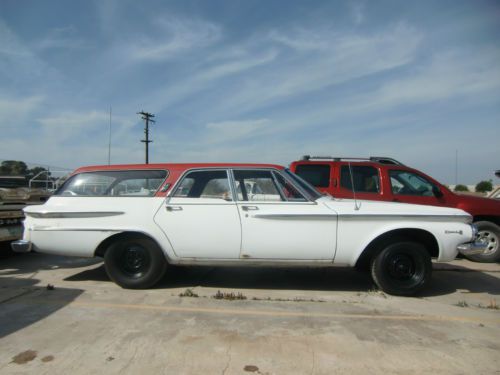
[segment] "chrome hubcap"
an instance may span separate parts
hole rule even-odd
[[[498,245],[499,240],[496,234],[490,231],[482,230],[484,231],[479,231],[477,236],[477,240],[487,244],[487,247],[483,253],[483,255],[489,255],[495,253],[498,249],[499,243]]]

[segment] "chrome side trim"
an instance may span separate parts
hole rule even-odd
[[[30,230],[36,232],[52,231],[65,232],[69,231],[74,232],[117,232],[115,233],[126,231],[128,230],[122,228],[118,229],[114,229],[92,228],[79,228],[63,227],[65,228],[57,227],[51,227],[47,226],[45,227],[41,226],[39,227],[35,226]]]
[[[336,219],[338,215],[334,214],[255,214],[251,216],[255,218],[270,219]]]
[[[444,215],[438,214],[402,214],[398,213],[390,214],[344,214],[340,213],[337,217],[348,218],[402,218],[400,219],[409,218],[416,218],[423,219],[421,218],[440,219],[467,219],[472,220],[471,216],[467,215],[448,215],[442,214]]]
[[[92,212],[88,211],[84,212],[52,212],[45,211],[41,212],[25,212],[26,216],[37,218],[89,218],[106,217],[123,215],[125,212],[117,211],[111,211],[107,212],[103,211]]]

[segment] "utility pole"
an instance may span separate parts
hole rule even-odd
[[[112,107],[110,107],[109,114],[109,130],[108,149],[108,165],[110,165],[111,157],[111,142],[112,124]]]
[[[151,119],[155,117],[153,114],[146,112],[142,111],[137,113],[137,114],[141,115],[141,119],[145,120],[145,127],[144,131],[145,135],[145,139],[140,141],[144,143],[145,143],[145,163],[149,165],[149,143],[153,142],[153,141],[149,139],[149,123],[155,123],[155,121]]]

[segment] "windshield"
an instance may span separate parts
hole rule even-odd
[[[321,197],[323,196],[319,191],[315,189],[312,185],[303,179],[299,176],[295,174],[288,169],[285,169],[284,171],[288,177],[292,179],[294,183],[298,185],[304,193],[306,193],[309,199],[312,200],[316,200]]]

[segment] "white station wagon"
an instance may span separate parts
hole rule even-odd
[[[485,244],[475,241],[476,231],[469,214],[457,209],[386,202],[339,199],[319,193],[310,185],[282,166],[265,164],[149,164],[84,167],[77,170],[44,205],[25,208],[24,237],[11,245],[16,252],[34,251],[45,253],[83,257],[103,257],[108,276],[123,288],[149,288],[160,280],[170,265],[306,266],[317,267],[340,265],[369,270],[375,283],[385,292],[397,295],[411,295],[422,289],[430,279],[432,268],[431,257],[442,263],[453,260],[459,251],[465,254],[484,251]]]

